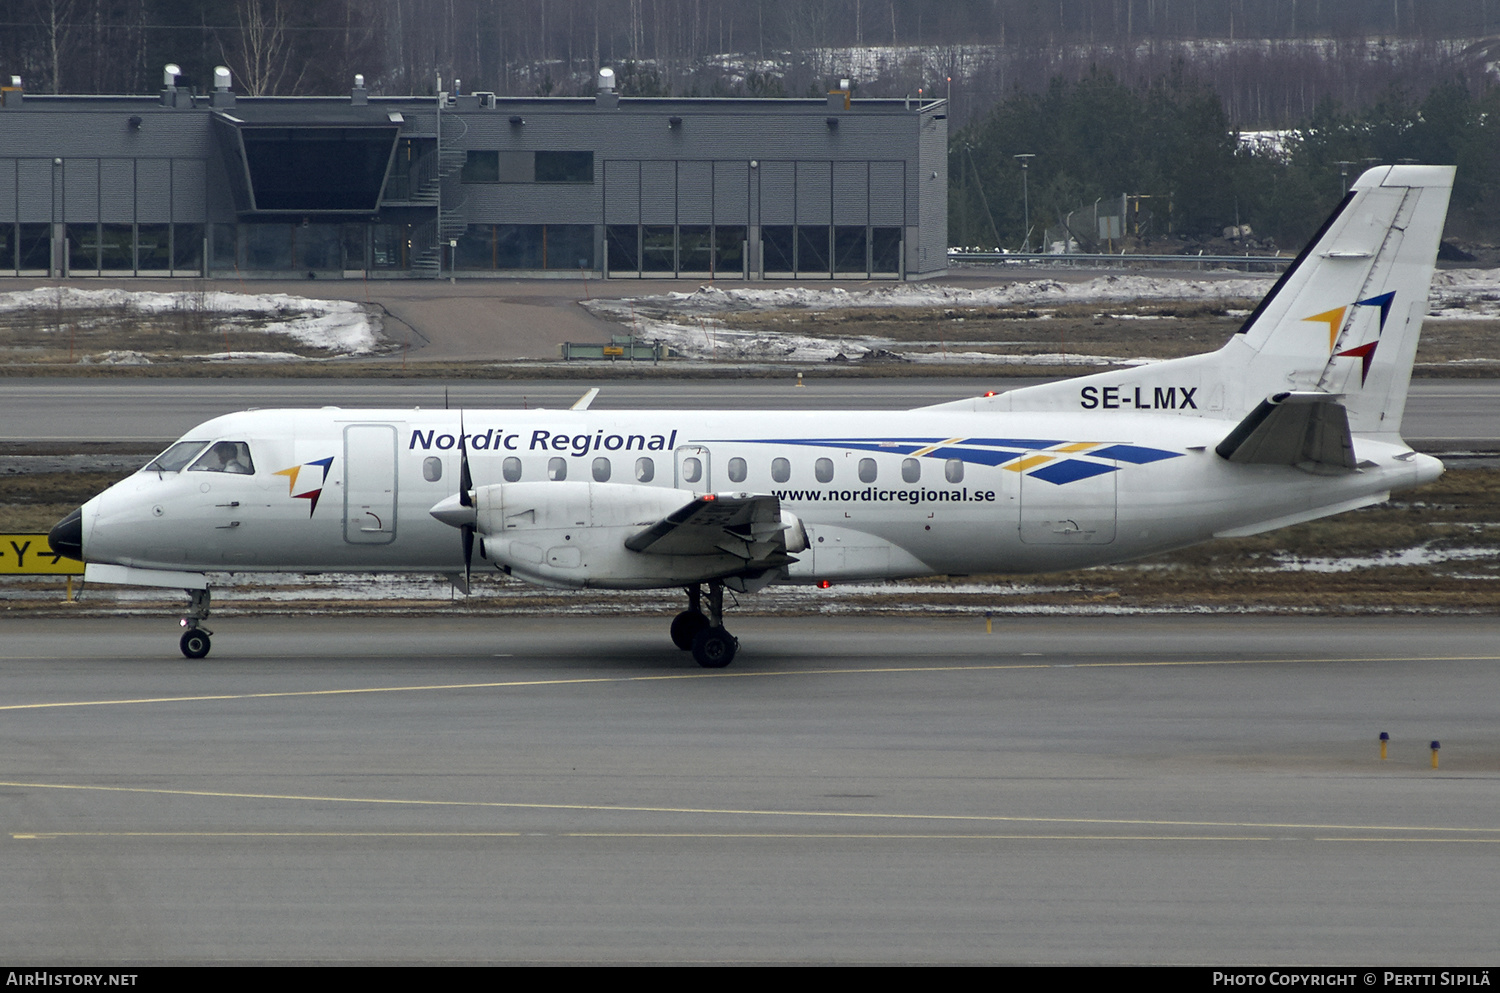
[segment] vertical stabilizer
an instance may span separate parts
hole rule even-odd
[[[1228,343],[1215,352],[1010,391],[998,396],[940,405],[978,410],[1147,411],[1174,415],[1241,420],[1269,397],[1287,392],[1329,395],[1346,407],[1350,432],[1397,436],[1454,175],[1449,166],[1384,166],[1366,172]]]
[[[1370,170],[1361,176],[1319,234],[1247,320],[1239,335],[1255,352],[1250,369],[1262,395],[1276,390],[1312,390],[1343,395],[1352,432],[1398,432],[1453,180],[1452,166],[1390,166]]]

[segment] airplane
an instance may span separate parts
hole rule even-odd
[[[728,666],[740,644],[724,627],[724,590],[750,594],[774,583],[818,584],[942,575],[1046,572],[1121,562],[1222,537],[1244,536],[1369,506],[1440,476],[1443,463],[1411,449],[1399,436],[1406,394],[1453,179],[1452,167],[1399,165],[1367,170],[1225,346],[1213,352],[903,411],[595,411],[591,392],[568,410],[283,409],[230,413],[195,427],[139,471],[93,498],[52,528],[51,548],[86,563],[84,581],[182,589],[189,597],[179,649],[195,660],[210,652],[211,573],[270,572],[437,573],[466,590],[476,564],[546,587],[610,589],[683,588],[688,605],[670,624],[671,640],[706,668]]]

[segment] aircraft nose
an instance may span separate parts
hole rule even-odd
[[[82,539],[83,540],[82,508],[80,506],[58,523],[49,531],[48,540],[52,550],[68,558],[83,561]]]

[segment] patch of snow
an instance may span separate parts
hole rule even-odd
[[[1429,295],[1429,317],[1436,319],[1500,319],[1500,269],[1465,269],[1461,270],[1442,270],[1435,273]]]
[[[786,309],[827,310],[849,308],[971,307],[975,308],[1129,302],[1145,300],[1212,301],[1262,297],[1271,284],[1272,277],[1201,280],[1178,277],[1135,275],[1109,275],[1076,282],[1046,278],[983,288],[964,288],[935,283],[892,284],[852,290],[836,287],[791,286],[771,288],[704,286],[689,292],[674,292],[655,296],[587,301],[584,306],[598,315],[628,323],[632,316],[702,316],[735,312]]]
[[[1419,546],[1387,552],[1377,556],[1313,557],[1277,556],[1275,569],[1266,571],[1297,571],[1321,573],[1340,573],[1361,569],[1441,564],[1447,562],[1493,559],[1500,555],[1496,549],[1483,547],[1437,548]]]
[[[665,343],[683,358],[725,361],[773,361],[814,362],[878,360],[882,358],[926,364],[971,363],[1042,366],[1073,365],[1084,366],[1139,365],[1156,361],[1149,358],[1125,359],[1074,353],[1005,354],[978,351],[897,350],[884,338],[823,338],[776,331],[751,331],[732,328],[717,320],[702,319],[694,325],[638,315],[629,326],[639,341]]]
[[[1005,356],[982,352],[901,352],[885,340],[871,337],[823,338],[786,332],[750,331],[732,328],[732,314],[770,310],[824,311],[849,308],[989,308],[1086,303],[1121,303],[1145,300],[1214,301],[1260,297],[1270,285],[1270,277],[1206,280],[1154,276],[1109,275],[1075,283],[1049,278],[976,289],[932,283],[894,284],[851,290],[840,287],[724,287],[712,285],[646,297],[590,300],[583,304],[591,313],[625,325],[642,341],[663,341],[686,358],[729,360],[836,361],[837,356],[859,361],[877,348],[897,359],[918,362],[990,362],[1021,365],[1080,365],[1143,364],[1153,360],[1058,354]]]
[[[291,352],[261,351],[230,351],[224,352],[199,354],[185,356],[186,359],[213,362],[268,362],[311,361],[307,357]]]
[[[202,314],[215,318],[215,331],[253,332],[284,335],[305,346],[343,355],[369,354],[381,344],[380,318],[354,301],[297,297],[286,294],[260,294],[189,290],[169,293],[108,288],[92,289],[57,287],[0,293],[0,312],[24,310],[57,310],[118,311],[123,317],[132,314]]]
[[[80,359],[80,364],[89,365],[148,365],[153,364],[151,358],[143,352],[130,350],[112,350],[89,356],[85,356]]]
[[[1284,163],[1290,160],[1291,145],[1301,139],[1301,132],[1296,129],[1278,129],[1274,130],[1244,131],[1237,133],[1238,145],[1241,150],[1251,155]]]

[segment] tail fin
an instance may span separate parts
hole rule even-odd
[[[1454,175],[1452,166],[1390,166],[1370,170],[1362,175],[1313,241],[1246,321],[1239,334],[1256,354],[1250,370],[1256,383],[1279,377],[1273,388],[1343,394],[1353,432],[1396,433],[1399,428]]]
[[[1270,395],[1291,391],[1341,395],[1353,433],[1398,433],[1453,179],[1452,166],[1385,166],[1367,171],[1229,342],[1217,352],[1012,391],[986,400],[962,402],[976,409],[1019,410],[1149,410],[1228,419],[1242,419]]]

